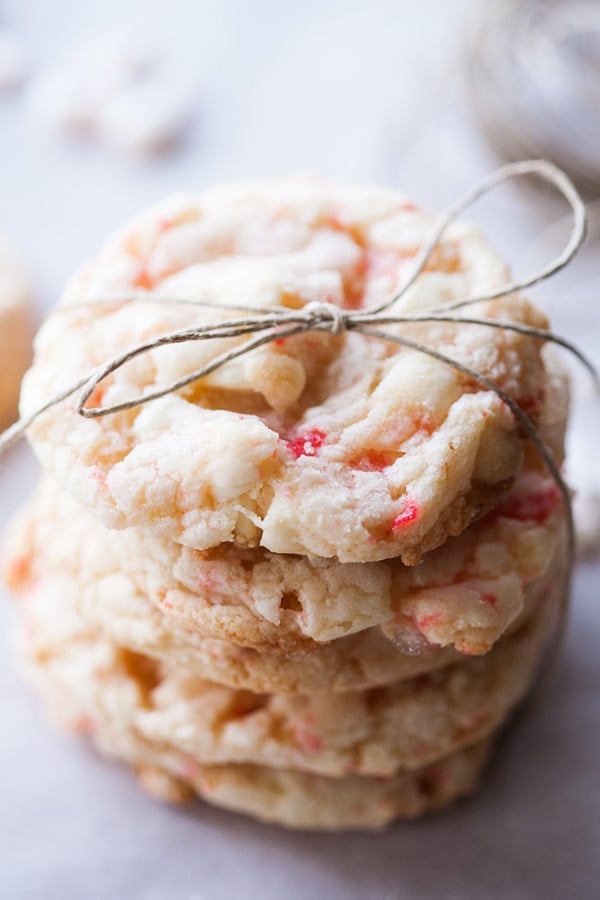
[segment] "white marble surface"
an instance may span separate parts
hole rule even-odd
[[[369,2],[186,0],[86,3],[64,0],[5,0],[0,7],[0,22],[18,29],[30,54],[33,70],[55,59],[85,30],[123,22],[162,42],[176,54],[189,79],[200,83],[197,117],[184,146],[174,156],[141,162],[92,144],[68,142],[46,132],[28,112],[22,93],[0,99],[0,229],[9,232],[30,264],[41,306],[50,305],[67,276],[123,218],[174,189],[195,189],[214,180],[304,170],[341,178],[383,180],[406,187],[421,201],[440,207],[495,162],[479,140],[464,100],[459,62],[464,29],[485,4],[476,0],[373,0]],[[577,572],[571,625],[563,665],[544,695],[508,735],[480,795],[447,813],[414,825],[398,825],[381,836],[292,834],[205,807],[189,811],[169,810],[143,795],[127,772],[101,761],[75,739],[47,730],[13,672],[8,652],[9,602],[2,602],[1,705],[0,897],[15,900],[142,898],[149,900],[205,900],[325,898],[351,900],[465,900],[597,897],[600,869],[597,845],[600,828],[599,755],[600,613],[597,602],[599,567],[588,564]],[[521,272],[552,251],[561,233],[560,210],[521,190],[507,191],[481,208],[481,218]],[[591,309],[600,273],[591,248],[567,272],[537,294],[549,303],[563,331],[600,357],[599,313]],[[3,522],[34,484],[36,467],[23,446],[0,463],[0,513]],[[576,424],[585,428],[595,409],[583,403]],[[597,453],[597,439],[590,439],[590,459]]]

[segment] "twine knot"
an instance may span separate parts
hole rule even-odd
[[[307,320],[312,326],[316,325],[325,324],[329,326],[328,330],[334,335],[339,335],[343,333],[347,330],[348,318],[348,313],[331,303],[323,301],[311,301],[304,306],[302,311],[306,314]]]

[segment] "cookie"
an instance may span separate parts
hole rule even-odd
[[[0,236],[0,429],[6,427],[16,416],[21,379],[31,360],[32,319],[30,289],[23,271],[10,246]]]
[[[70,676],[67,658],[58,666],[55,660],[30,652],[22,661],[25,674],[42,701],[45,712],[55,724],[88,736],[101,754],[128,763],[137,773],[144,789],[168,802],[185,802],[197,795],[207,802],[269,822],[293,828],[330,829],[381,828],[398,818],[412,818],[445,806],[474,789],[489,755],[490,741],[483,741],[434,764],[390,778],[351,776],[336,779],[304,772],[245,765],[207,766],[167,745],[155,744],[140,735],[133,726],[133,713],[148,690],[142,686],[147,679],[138,667],[138,684],[122,679],[113,684],[110,679],[98,684],[101,689],[96,718],[90,719],[86,700],[87,680],[94,668],[113,661],[89,655],[85,672],[80,672],[75,682]]]
[[[44,413],[28,431],[38,458],[77,499],[112,529],[137,526],[200,551],[228,542],[288,554],[308,555],[362,563],[397,557],[410,566],[498,502],[520,466],[524,440],[509,409],[494,392],[447,365],[406,347],[352,332],[339,335],[314,330],[261,347],[189,387],[144,406],[90,421],[77,416],[72,399]],[[69,284],[60,306],[37,335],[35,362],[23,386],[22,413],[29,414],[57,392],[122,351],[169,332],[242,316],[235,303],[272,310],[300,308],[313,301],[325,301],[345,309],[366,309],[387,300],[407,279],[418,251],[431,231],[433,219],[393,191],[295,180],[225,187],[199,197],[171,199],[129,224]],[[439,322],[388,326],[407,338],[420,341],[497,381],[537,422],[545,388],[542,342],[508,330]],[[474,228],[456,224],[449,229],[422,276],[397,307],[398,313],[438,307],[508,282],[506,269]],[[245,339],[230,338],[166,346],[138,357],[97,387],[91,405],[111,405],[165,387]],[[469,308],[470,313],[545,328],[544,316],[520,296],[514,295]],[[211,302],[214,308],[164,302],[164,298]],[[123,303],[135,291],[140,300]]]
[[[490,741],[485,741],[420,770],[402,773],[391,779],[374,779],[355,776],[336,780],[305,773],[248,766],[198,766],[189,773],[186,780],[168,773],[177,770],[177,765],[159,748],[149,755],[150,765],[137,766],[142,788],[170,802],[174,790],[178,801],[186,789],[197,793],[203,800],[236,812],[244,813],[262,821],[298,829],[337,830],[362,829],[378,830],[398,819],[412,819],[443,808],[474,791],[490,753]]]
[[[147,657],[127,651],[101,637],[77,616],[75,608],[65,610],[50,604],[30,603],[21,608],[27,654],[39,659],[41,666],[56,669],[78,697],[91,731],[109,708],[116,717],[122,714],[115,701],[121,691],[135,732],[151,742],[172,748],[205,764],[248,764],[308,771],[332,777],[355,775],[390,777],[404,769],[420,768],[493,733],[526,691],[537,668],[542,648],[556,615],[558,582],[528,623],[514,635],[503,639],[488,655],[460,662],[406,681],[362,692],[302,694],[256,694],[246,690],[234,690],[199,678],[181,666],[158,665]]]
[[[324,645],[313,651],[282,654],[242,647],[226,640],[200,637],[197,632],[179,626],[168,619],[125,579],[100,596],[93,592],[82,594],[75,578],[47,573],[22,582],[18,594],[21,601],[29,607],[59,610],[76,609],[93,629],[116,643],[174,666],[181,666],[198,677],[236,688],[260,692],[294,692],[359,690],[408,678],[434,670],[462,657],[451,649],[435,649],[428,653],[407,654],[386,638],[378,628],[369,629]]]
[[[209,763],[248,763],[301,770],[336,777],[354,774],[384,777],[433,762],[492,733],[529,686],[538,657],[532,635],[508,638],[485,658],[462,664],[406,683],[361,694],[257,695],[236,691],[188,678],[178,670],[170,684],[161,685],[154,695],[156,709],[143,712],[137,720],[138,731],[153,742],[164,743],[169,741],[190,755]]]
[[[102,593],[88,592],[82,594],[75,579],[62,575],[45,573],[23,581],[17,595],[29,608],[40,604],[45,608],[61,610],[66,606],[79,612],[90,626],[116,643],[174,665],[184,666],[198,677],[258,692],[298,692],[358,690],[390,683],[433,671],[463,657],[451,649],[434,649],[427,653],[407,654],[384,636],[376,627],[327,644],[311,652],[277,654],[238,646],[226,640],[201,638],[192,630],[178,627],[163,616],[142,594],[131,589],[131,582],[121,581]],[[561,568],[553,565],[544,578],[534,580],[527,587],[524,611],[507,632],[511,633],[522,624],[547,594],[548,587],[556,577],[563,579]]]
[[[544,574],[564,538],[565,518],[556,487],[547,477],[525,471],[504,503],[486,519],[431,553],[418,567],[405,567],[398,560],[358,565],[334,561],[275,555],[261,549],[245,550],[228,545],[211,551],[195,551],[141,530],[108,531],[47,479],[13,529],[7,552],[7,578],[15,591],[24,591],[28,581],[54,575],[70,577],[93,616],[94,605],[108,619],[112,608],[120,619],[133,618],[131,610],[150,600],[159,612],[159,630],[182,636],[185,644],[208,638],[222,640],[263,652],[295,655],[322,651],[326,645],[356,633],[377,628],[405,654],[429,654],[437,648],[452,647],[466,654],[484,654],[522,613],[529,583]]]

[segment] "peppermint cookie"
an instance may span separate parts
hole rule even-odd
[[[322,830],[381,829],[398,819],[412,819],[444,808],[475,791],[491,750],[491,741],[485,741],[417,771],[404,772],[390,779],[377,779],[355,776],[338,779],[332,779],[307,773],[248,766],[195,767],[190,769],[186,778],[172,777],[178,763],[158,746],[149,753],[146,745],[144,756],[149,756],[149,765],[136,766],[143,788],[169,801],[169,792],[190,789],[206,801],[229,810],[246,814],[265,822],[281,825],[289,828]]]
[[[207,766],[167,744],[154,743],[138,733],[134,726],[135,711],[145,704],[145,699],[154,682],[152,675],[142,658],[121,654],[121,677],[114,678],[112,651],[106,658],[103,648],[92,646],[85,659],[75,659],[76,679],[68,655],[44,657],[25,644],[23,648],[22,665],[27,678],[41,699],[45,712],[55,724],[88,736],[101,754],[129,763],[137,773],[144,788],[164,800],[177,803],[189,800],[195,795],[213,804],[287,827],[322,829],[382,828],[397,818],[412,818],[442,807],[473,790],[489,755],[490,741],[484,741],[428,766],[389,778],[350,776],[335,779],[299,771],[244,765]],[[88,716],[92,696],[94,701],[95,719]],[[107,665],[110,677],[105,681],[101,674]]]
[[[410,566],[497,503],[521,464],[523,438],[507,405],[474,379],[413,349],[353,331],[338,335],[319,330],[278,339],[239,358],[186,388],[143,406],[89,421],[77,416],[72,399],[44,413],[28,431],[39,459],[77,499],[112,529],[135,525],[199,551],[230,542],[249,547],[261,545],[272,552],[337,558],[343,562],[368,562],[397,557]],[[38,334],[34,366],[25,380],[21,410],[26,416],[61,390],[124,350],[172,332],[245,316],[236,303],[267,310],[294,310],[316,300],[352,311],[370,309],[389,299],[408,279],[417,253],[431,233],[433,219],[392,191],[293,180],[225,187],[199,197],[169,200],[127,226],[71,281],[60,306]],[[424,344],[499,383],[537,422],[545,388],[541,341],[506,329],[439,322],[388,326],[389,332]],[[508,282],[506,270],[475,229],[457,224],[448,230],[425,271],[394,309],[397,314],[440,307]],[[89,401],[94,406],[113,405],[168,386],[248,339],[244,337],[180,343],[140,355],[101,383]],[[546,319],[522,297],[513,295],[470,308],[470,314],[544,328]]]
[[[314,650],[283,654],[239,646],[227,640],[201,637],[196,630],[188,628],[167,617],[125,578],[99,579],[97,591],[93,585],[83,590],[75,578],[43,564],[43,550],[34,567],[24,553],[8,557],[7,564],[11,587],[24,606],[37,620],[70,621],[75,610],[89,629],[117,644],[160,661],[171,667],[179,666],[194,677],[259,693],[294,693],[355,691],[392,683],[435,671],[464,657],[450,648],[419,648],[420,652],[410,653],[385,636],[381,628],[371,628],[319,646]],[[545,575],[529,582],[525,588],[524,609],[506,632],[512,634],[525,623],[532,614],[554,594],[566,590],[567,571],[559,553]]]
[[[74,608],[60,611],[55,605],[27,604],[20,610],[28,653],[41,660],[41,665],[58,671],[78,699],[92,730],[98,715],[101,719],[106,696],[123,694],[127,704],[135,693],[130,671],[135,665],[149,678],[133,709],[121,710],[111,702],[112,715],[130,715],[133,730],[151,742],[170,747],[205,764],[246,763],[310,771],[335,778],[355,774],[388,777],[403,769],[419,768],[491,734],[528,689],[545,640],[554,622],[558,600],[553,594],[518,633],[501,641],[490,653],[402,682],[364,692],[301,694],[259,694],[232,689],[206,681],[177,666],[157,666],[150,659],[132,654],[100,637],[79,618]]]
[[[462,657],[451,649],[433,650],[429,653],[407,654],[386,638],[378,628],[373,628],[321,646],[314,651],[282,654],[242,647],[224,639],[203,638],[196,632],[172,622],[142,594],[136,591],[130,582],[122,581],[101,596],[91,591],[82,592],[74,577],[47,573],[42,575],[38,573],[32,579],[21,573],[18,584],[13,580],[13,588],[20,601],[37,615],[69,620],[74,610],[80,614],[90,629],[119,645],[152,657],[171,666],[180,666],[197,677],[249,691],[286,693],[324,691],[338,692],[364,689],[397,681],[435,670]],[[15,558],[14,576],[20,562]]]
[[[180,802],[196,794],[205,801],[232,811],[243,813],[261,821],[293,828],[324,831],[373,830],[384,828],[397,819],[412,819],[443,808],[475,791],[492,746],[488,740],[483,742],[417,771],[404,772],[392,778],[362,778],[358,776],[334,779],[308,773],[248,766],[188,766],[159,747],[144,745],[140,756],[148,762],[135,765],[142,787],[150,793],[169,802]],[[182,767],[189,773],[183,777],[176,774]]]
[[[434,551],[417,567],[405,567],[397,560],[360,565],[271,554],[259,548],[247,550],[230,546],[197,552],[139,529],[116,532],[106,529],[46,479],[12,531],[7,550],[7,577],[15,591],[27,590],[27,581],[56,576],[70,577],[81,600],[93,616],[108,619],[111,608],[121,620],[140,620],[134,632],[142,632],[141,618],[132,612],[150,601],[159,614],[161,631],[183,636],[188,645],[209,637],[264,652],[294,655],[318,652],[327,644],[368,629],[380,628],[387,639],[407,654],[429,654],[437,648],[454,647],[461,653],[484,654],[523,612],[529,583],[543,576],[565,539],[565,517],[556,487],[550,479],[532,469],[524,470],[503,504],[485,520]]]
[[[8,425],[16,416],[20,384],[21,379],[31,360],[32,319],[30,289],[20,265],[8,244],[0,236],[0,429]]]

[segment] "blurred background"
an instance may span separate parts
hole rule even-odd
[[[384,182],[398,187],[428,207],[442,209],[479,178],[506,159],[546,156],[566,168],[587,196],[591,224],[588,242],[570,269],[532,293],[550,311],[556,328],[599,361],[600,3],[596,0],[305,0],[102,0],[0,0],[0,229],[16,247],[29,273],[40,313],[55,301],[66,279],[126,218],[174,191],[196,191],[215,181],[303,172],[344,180]],[[228,824],[229,848],[236,847],[238,890],[260,885],[262,899],[289,894],[289,874],[313,887],[295,895],[395,898],[400,871],[415,896],[438,897],[436,884],[427,878],[433,843],[446,859],[444,898],[464,896],[464,868],[469,867],[476,897],[499,896],[554,897],[561,871],[578,872],[573,896],[592,897],[600,874],[592,831],[600,812],[588,785],[598,766],[590,750],[559,736],[597,725],[599,617],[595,602],[600,571],[592,560],[578,574],[569,671],[553,710],[541,708],[527,746],[541,750],[555,739],[558,753],[535,773],[520,767],[518,747],[487,793],[488,807],[504,825],[504,856],[492,857],[498,834],[487,813],[462,824],[476,844],[489,838],[487,870],[466,845],[446,853],[447,830],[431,822],[417,828],[397,856],[391,833],[375,849],[352,838],[353,856],[332,838],[316,842],[309,836],[271,838],[276,867],[266,886],[257,873],[262,856],[261,827],[248,823]],[[1,748],[5,777],[3,823],[12,840],[0,843],[9,871],[9,897],[49,897],[48,886],[59,875],[67,897],[102,865],[115,857],[112,827],[122,827],[123,811],[109,783],[121,776],[100,764],[93,772],[79,747],[42,727],[4,659],[0,698],[10,724]],[[203,830],[142,798],[123,776],[130,825],[139,837],[139,847],[126,843],[114,870],[122,875],[138,862],[150,872],[143,897],[193,898],[182,871],[205,871],[192,851],[200,834],[221,873],[227,870],[227,850],[212,842],[227,819],[215,810],[203,814]],[[565,242],[569,224],[564,206],[547,192],[521,182],[502,188],[471,213],[508,258],[516,275],[524,275],[551,258]],[[576,402],[570,448],[570,477],[588,503],[584,518],[593,557],[600,527],[600,457],[597,401],[585,376],[575,373]],[[23,447],[0,470],[0,513],[3,520],[29,490],[35,467]],[[557,799],[547,788],[576,770],[588,778],[570,789],[572,840],[556,831]],[[80,832],[93,841],[94,852],[68,870],[63,847],[80,847]],[[504,802],[508,791],[530,797],[529,813],[517,824]],[[93,792],[102,834],[89,822],[74,784]],[[169,833],[179,835],[177,849],[169,837],[171,881],[161,881],[160,848]],[[240,895],[216,879],[197,899]],[[504,860],[515,861],[525,893],[517,891]],[[12,778],[15,760],[28,760],[27,776]],[[86,897],[124,896],[122,879],[112,893],[85,893]],[[53,840],[47,840],[47,822],[60,809]],[[19,893],[14,885],[26,875],[29,892]],[[575,695],[585,706],[575,716]],[[424,858],[423,833],[431,843]]]
[[[0,226],[11,233],[30,261],[44,297],[52,300],[68,272],[91,252],[121,220],[175,189],[196,190],[213,181],[306,171],[341,179],[382,181],[400,186],[426,205],[441,207],[505,156],[518,159],[545,154],[567,168],[592,197],[600,187],[600,5],[594,0],[405,0],[304,0],[297,4],[260,0],[106,0],[99,4],[69,0],[2,0],[0,7]],[[502,215],[483,216],[497,222],[497,241],[515,235],[514,218],[519,218],[518,246],[556,221],[556,211],[536,210],[528,200],[526,216],[508,196]]]

